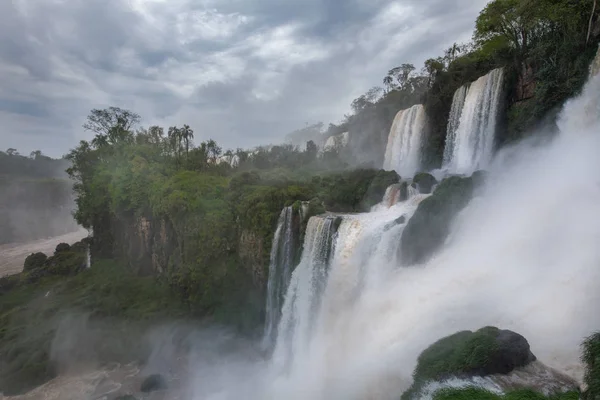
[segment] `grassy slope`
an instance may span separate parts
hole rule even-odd
[[[182,317],[187,311],[166,285],[151,277],[137,277],[127,269],[111,261],[101,261],[94,264],[93,268],[71,277],[47,277],[34,284],[21,284],[0,296],[0,391],[7,395],[25,391],[53,377],[56,373],[56,368],[50,361],[51,345],[61,320],[69,314],[76,312],[89,314],[90,323],[104,322],[110,328],[103,333],[102,341],[108,346],[97,350],[98,361],[119,361],[116,356],[124,360],[135,359],[140,355],[139,335],[152,319],[153,324],[162,319]]]

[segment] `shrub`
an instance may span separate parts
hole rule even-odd
[[[36,270],[42,269],[48,258],[44,253],[39,252],[37,253],[32,253],[25,259],[24,266],[23,270],[26,272],[30,272]]]

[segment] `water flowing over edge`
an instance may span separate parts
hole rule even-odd
[[[455,93],[448,126],[448,132],[444,154],[444,163],[442,168],[453,174],[470,174],[479,169],[486,168],[491,161],[493,153],[498,113],[502,96],[502,91],[504,74],[503,69],[499,68],[494,70],[467,86],[460,87]]]
[[[402,176],[412,176],[420,169],[421,161],[422,141],[424,133],[426,116],[423,105],[414,105],[408,109],[399,111],[396,115],[393,122],[389,133],[384,162],[383,169],[388,170],[394,170]]]

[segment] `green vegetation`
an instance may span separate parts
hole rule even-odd
[[[573,391],[559,394],[552,396],[545,396],[541,393],[530,390],[517,390],[509,392],[503,395],[499,395],[479,388],[471,387],[456,389],[444,389],[437,392],[433,395],[433,400],[575,400],[579,399],[579,394],[577,391]]]
[[[170,127],[166,136],[160,127],[133,130],[140,119],[135,113],[117,108],[92,110],[85,127],[97,133],[91,142],[82,142],[66,156],[73,164],[67,171],[75,183],[77,209],[75,215],[78,222],[94,231],[92,253],[95,258],[113,258],[122,261],[140,274],[160,274],[187,305],[195,316],[233,325],[245,332],[252,333],[261,323],[264,303],[263,299],[271,244],[279,215],[283,207],[293,205],[298,208],[303,201],[310,201],[308,216],[329,211],[357,212],[367,210],[382,199],[388,185],[399,181],[397,173],[371,169],[344,170],[327,168],[345,165],[336,155],[318,156],[316,147],[309,143],[304,151],[287,145],[258,150],[250,154],[241,150],[225,152],[238,157],[237,167],[233,168],[221,159],[222,149],[211,139],[196,146],[190,141],[193,133],[190,127]]]
[[[448,118],[454,93],[459,87],[472,82],[495,68],[505,68],[505,98],[501,124],[503,128],[497,140],[498,146],[519,139],[529,130],[536,127],[547,114],[552,114],[549,122],[553,122],[557,110],[566,100],[579,92],[586,79],[590,62],[596,52],[600,34],[599,7],[595,6],[595,0],[492,0],[481,12],[476,21],[472,41],[464,44],[455,43],[440,56],[427,59],[420,71],[412,64],[404,63],[390,70],[382,82],[385,88],[374,87],[352,102],[353,114],[346,117],[338,127],[330,126],[330,132],[349,130],[356,159],[359,163],[372,162],[377,165],[383,157],[390,126],[396,112],[419,103],[424,104],[427,115],[429,130],[424,149],[424,167],[438,167],[442,160]]]
[[[524,337],[513,332],[500,330],[495,327],[485,327],[475,332],[467,331],[461,331],[437,341],[422,352],[418,359],[418,363],[413,374],[414,382],[411,388],[403,394],[402,399],[407,400],[418,394],[424,385],[431,381],[440,381],[453,376],[459,377],[484,376],[499,373],[505,374],[517,367],[524,366],[536,359],[529,349],[529,345]]]
[[[582,395],[583,400],[595,400],[600,398],[600,331],[585,340],[583,344],[582,360],[586,367],[586,371],[584,381],[587,386],[587,390]]]
[[[89,332],[72,332],[73,340],[77,337],[85,339],[86,358],[90,361],[105,362],[142,360],[146,353],[140,338],[145,329],[161,320],[171,320],[188,315],[189,310],[172,291],[166,283],[153,277],[139,277],[128,268],[110,261],[99,261],[90,269],[82,270],[76,275],[57,275],[51,274],[35,275],[36,270],[0,279],[0,361],[0,386],[6,396],[24,392],[54,377],[59,372],[55,360],[51,360],[53,340],[61,340],[60,327],[62,321],[74,314],[86,315]],[[52,268],[61,272],[71,269],[68,265],[64,265],[58,260]],[[78,328],[70,325],[67,330]]]
[[[437,187],[433,194],[420,203],[415,213],[408,223],[401,238],[401,247],[402,260],[407,266],[427,261],[444,242],[450,231],[451,224],[455,217],[468,203],[471,199],[475,185],[472,177],[467,178],[454,176],[444,179]]]

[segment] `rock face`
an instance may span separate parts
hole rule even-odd
[[[436,391],[450,388],[457,393],[466,388],[472,387],[497,394],[506,393],[517,390],[527,390],[547,396],[560,393],[577,391],[577,381],[538,362],[530,349],[528,341],[521,335],[515,332],[494,327],[485,327],[475,332],[469,331],[461,331],[437,341],[421,353],[418,359],[418,363],[413,374],[414,380],[412,387],[401,396],[403,400],[426,397],[431,398]],[[454,395],[448,398],[468,398]]]
[[[418,189],[420,193],[425,194],[429,194],[432,190],[434,185],[438,183],[436,179],[431,174],[427,173],[417,173],[413,179],[413,184],[416,184],[416,188]]]
[[[427,261],[439,247],[443,244],[449,233],[451,224],[455,217],[468,203],[472,197],[475,185],[475,181],[472,177],[466,178],[455,176],[444,179],[439,185],[432,195],[420,203],[413,217],[409,220],[401,238],[400,257],[404,265],[414,265]]]

